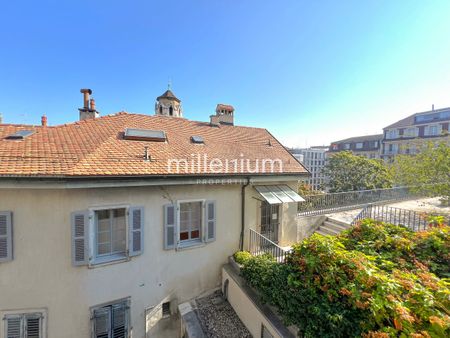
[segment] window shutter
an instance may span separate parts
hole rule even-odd
[[[129,210],[129,255],[134,256],[142,254],[143,250],[143,245],[144,241],[143,237],[144,221],[144,207],[131,207]]]
[[[9,316],[5,318],[6,324],[6,338],[14,338],[18,337],[18,338],[22,337],[22,333],[21,316]]]
[[[11,261],[13,258],[13,250],[12,227],[12,212],[0,212],[0,263],[2,262]]]
[[[94,319],[93,327],[94,325],[93,332],[93,338],[110,338],[111,318],[111,308],[109,307],[105,307],[94,310],[94,316],[93,321]]]
[[[37,314],[33,314],[35,315],[26,315],[25,320],[25,333],[24,337],[27,338],[40,338],[41,336],[41,315]]]
[[[128,306],[124,303],[119,304],[112,305],[112,329],[113,337],[123,338],[128,337]]]
[[[74,266],[85,265],[88,263],[88,249],[87,251],[88,243],[88,224],[89,222],[88,211],[78,211],[72,213],[71,217],[72,227],[72,262]]]
[[[176,240],[176,206],[173,204],[166,204],[164,207],[164,249],[167,250],[175,248]]]
[[[216,238],[216,202],[214,201],[206,201],[205,215],[206,227],[206,234],[205,241],[208,242],[214,241]]]

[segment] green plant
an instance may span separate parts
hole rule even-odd
[[[238,264],[244,264],[253,256],[247,251],[239,251],[235,253],[234,254],[233,256],[235,260]]]
[[[242,275],[260,294],[262,300],[275,306],[287,324],[295,324],[299,329],[299,336],[304,337],[428,337],[450,337],[450,281],[434,274],[444,277],[450,266],[450,228],[444,225],[416,233],[402,227],[366,220],[340,236],[335,237],[315,235],[294,246],[284,265],[269,257],[251,257],[243,266]]]

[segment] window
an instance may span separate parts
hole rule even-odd
[[[112,304],[101,306],[92,309],[93,338],[127,338],[129,335],[129,300],[124,300]]]
[[[363,143],[361,142],[356,143],[356,147],[355,145],[356,149],[362,149],[363,147]]]
[[[180,242],[185,241],[200,240],[201,236],[202,218],[202,202],[189,202],[185,203],[180,203],[180,227],[179,238]]]
[[[414,137],[418,135],[418,129],[416,128],[409,128],[405,130],[405,132],[404,136],[407,137]]]
[[[350,145],[351,144],[348,143],[344,144],[344,148],[345,150],[349,150],[350,149]]]
[[[95,253],[97,258],[100,257],[117,255],[118,256],[125,256],[126,252],[126,208],[121,208],[119,209],[99,210],[95,212],[95,227],[96,249]]]
[[[169,108],[169,116],[173,116],[173,108],[171,105]]]
[[[31,313],[8,314],[4,316],[5,328],[5,338],[44,338],[44,312],[29,312]]]
[[[216,201],[180,201],[177,203],[164,205],[164,250],[186,247],[192,245],[196,245],[203,242],[207,243],[215,240],[216,234]]]
[[[123,260],[129,257],[140,255],[143,251],[143,241],[144,207],[133,207],[110,208],[79,211],[73,212],[71,216],[72,222],[72,262],[74,266],[85,265],[93,265],[118,260]]]
[[[162,305],[162,316],[163,318],[170,317],[171,313],[170,306],[170,302],[164,302]]]
[[[438,135],[438,126],[436,125],[430,125],[432,126],[428,126],[428,134],[426,135],[430,136],[434,136]]]

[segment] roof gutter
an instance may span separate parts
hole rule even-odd
[[[309,174],[309,172],[304,173],[257,176],[241,176],[237,175],[231,176],[212,176],[186,177],[131,177],[127,178],[121,177],[108,177],[102,178],[98,177],[86,178],[51,178],[29,177],[0,177],[0,189],[78,189],[101,188],[135,187],[140,186],[168,186],[183,185],[240,184],[250,179],[255,183],[275,182],[284,181],[295,181],[300,179]]]

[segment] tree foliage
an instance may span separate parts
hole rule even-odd
[[[295,324],[299,329],[299,337],[450,337],[450,281],[446,278],[450,268],[450,228],[444,225],[416,233],[401,227],[366,220],[337,237],[315,235],[294,246],[286,264],[278,263],[274,258],[266,256],[253,257],[245,262],[242,273],[249,284],[259,291],[263,301],[275,306],[287,324]]]
[[[328,178],[328,186],[331,192],[339,192],[363,190],[382,188],[391,188],[393,183],[391,173],[382,161],[377,159],[370,159],[352,154],[350,151],[343,151],[336,154],[329,158],[324,171]]]
[[[445,196],[448,200],[450,196],[450,146],[443,142],[436,146],[436,145],[430,142],[427,146],[423,148],[419,154],[415,155],[400,155],[396,156],[392,165],[392,171],[395,182],[399,185],[406,185],[415,186],[418,191],[429,193],[435,195]]]

